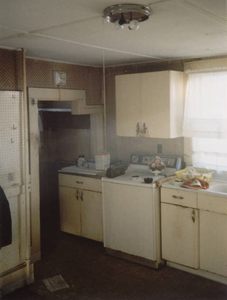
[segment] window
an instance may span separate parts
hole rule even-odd
[[[183,131],[185,136],[192,137],[192,150],[193,148],[192,160],[193,166],[198,167],[223,170],[227,170],[227,71],[218,71],[216,72],[195,73],[189,74],[186,94],[185,109],[184,124]]]
[[[223,171],[227,171],[227,139],[223,139],[203,138],[192,138],[192,147],[193,151],[192,158],[192,162],[193,166],[200,168],[214,169]]]

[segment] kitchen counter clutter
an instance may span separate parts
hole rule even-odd
[[[205,190],[193,190],[184,188],[180,186],[174,185],[173,180],[163,183],[161,190],[161,216],[162,238],[162,258],[167,261],[167,265],[199,275],[207,278],[227,284],[227,226],[227,183],[216,181],[211,181],[209,189]]]

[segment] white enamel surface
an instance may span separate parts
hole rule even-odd
[[[26,48],[26,56],[52,60],[58,60],[85,65],[102,66],[104,48],[106,65],[111,65],[158,60],[163,60],[221,55],[226,53],[227,32],[226,27],[226,0],[198,0],[150,1],[151,15],[147,21],[141,23],[139,30],[128,30],[128,28],[119,31],[115,29],[114,24],[106,22],[102,17],[104,9],[108,6],[116,4],[109,0],[90,0],[84,1],[64,0],[42,0],[38,1],[34,0],[0,0],[0,47]],[[138,0],[137,4],[147,4],[142,0]],[[117,1],[118,4],[130,1]]]
[[[103,182],[103,202],[104,224],[104,246],[108,248],[155,261],[160,261],[160,238],[159,233],[160,229],[159,210],[159,189],[147,189],[136,186],[131,186],[123,184],[119,184],[112,182]]]
[[[114,178],[110,178],[104,177],[102,179],[103,182],[111,182],[116,183],[129,185],[140,186],[146,188],[156,188],[156,186],[155,181],[164,176],[153,176],[153,174],[149,171],[140,172],[142,171],[136,171],[132,172],[128,171],[123,175]],[[148,184],[144,183],[144,178],[153,178],[153,183]]]
[[[210,189],[211,191],[221,193],[227,194],[227,184],[217,184],[210,187]]]

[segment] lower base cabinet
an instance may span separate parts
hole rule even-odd
[[[162,244],[162,257],[166,260],[197,269],[199,266],[199,225],[198,210],[192,208],[184,207],[179,206],[170,204],[163,203],[161,204]]]
[[[164,183],[161,189],[161,222],[162,228],[161,232],[162,236],[162,258],[166,260],[168,265],[223,283],[227,284],[227,204],[227,197],[219,194],[214,195],[200,191],[188,191],[181,189],[177,189],[169,188],[168,183]]]
[[[101,180],[99,179],[95,179],[78,177],[74,175],[68,175],[61,174],[59,180],[59,191],[60,213],[60,227],[62,231],[80,236],[98,241],[103,241],[103,220],[102,205]],[[67,182],[73,186],[62,186]],[[100,190],[98,187],[98,191],[90,190],[100,186]],[[82,186],[78,189],[77,185]]]
[[[223,214],[206,211],[201,210],[200,213],[200,269],[224,276],[227,276],[227,233],[227,215]]]

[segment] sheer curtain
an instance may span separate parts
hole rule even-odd
[[[193,166],[223,170],[227,170],[227,71],[217,71],[215,72],[193,73],[188,75],[188,81],[186,93],[183,135],[187,137],[192,137],[192,145],[193,149],[192,160]]]

